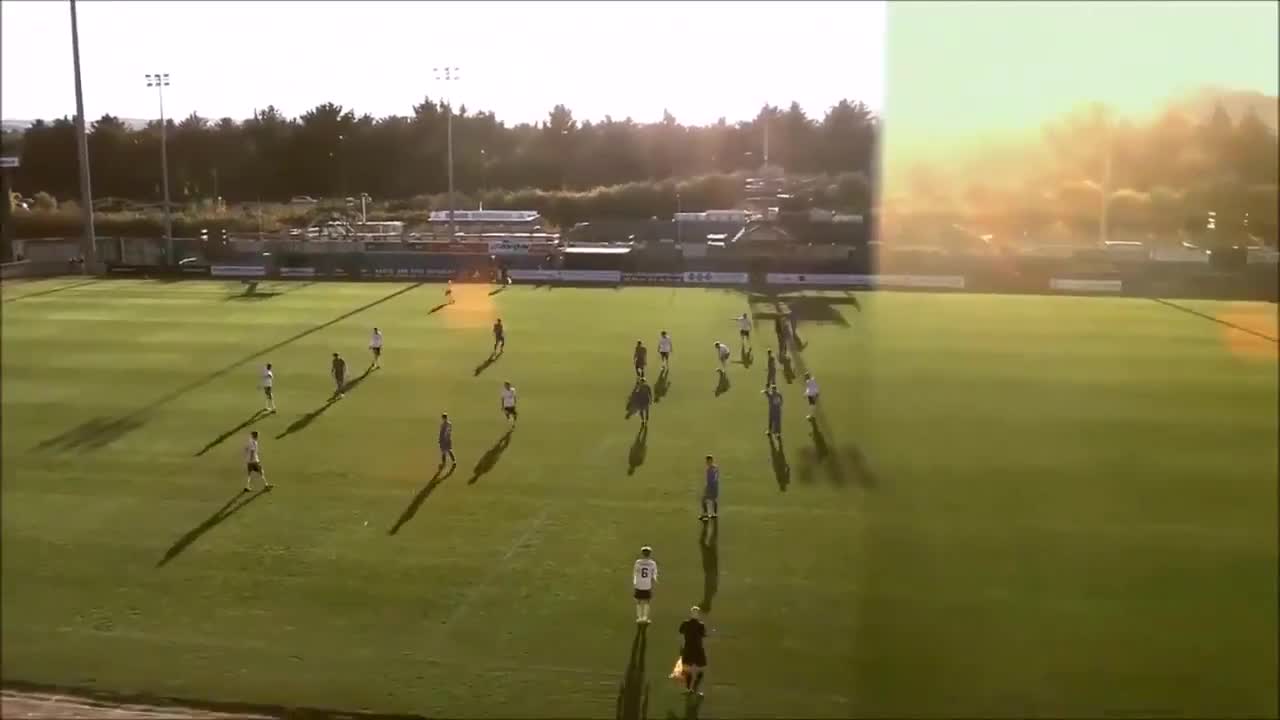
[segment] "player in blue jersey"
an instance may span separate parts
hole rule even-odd
[[[768,404],[768,415],[766,435],[781,437],[782,411],[783,398],[775,385],[771,385],[763,391],[766,397]]]
[[[720,470],[712,455],[708,455],[704,458],[706,463],[704,488],[701,500],[701,511],[700,520],[705,521],[718,518],[718,501],[720,478]]]

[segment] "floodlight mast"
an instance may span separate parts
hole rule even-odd
[[[170,195],[167,160],[167,130],[163,102],[163,88],[170,86],[170,77],[168,73],[145,74],[147,88],[153,87],[157,89],[159,104],[161,140],[161,162],[164,229],[166,244],[167,259],[169,264],[175,263],[172,231]]]
[[[454,183],[452,125],[452,108],[450,92],[446,88],[445,95],[446,118],[447,128],[447,160],[448,192],[448,216],[451,241],[456,235]],[[460,79],[460,68],[452,66],[432,68],[435,78],[438,82],[453,83]]]

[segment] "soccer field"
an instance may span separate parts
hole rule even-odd
[[[71,278],[3,286],[3,667],[5,680],[209,700],[445,716],[649,717],[1050,716],[1100,715],[1269,716],[1277,715],[1277,378],[1275,305],[1201,302],[1170,305],[1143,299],[881,293],[788,295],[804,344],[793,365],[821,382],[822,408],[811,432],[798,377],[786,383],[782,456],[765,439],[764,350],[773,346],[774,299],[729,290],[458,287],[459,304],[439,309],[442,285],[264,283],[249,297],[238,282],[88,281]],[[645,434],[625,415],[636,338],[650,346],[653,367],[659,329],[674,337],[673,367]],[[680,642],[676,627],[695,602],[709,610],[707,695],[691,707],[668,676]],[[631,562],[647,543],[661,568],[651,627],[638,639],[631,596]],[[705,453],[722,466],[721,519],[704,530],[697,506]],[[242,495],[246,433],[258,429],[272,492]],[[457,471],[434,480],[440,412],[453,417]],[[756,314],[754,362],[742,364],[733,317],[750,308]],[[520,391],[520,421],[508,438],[498,400],[503,379]],[[354,386],[330,404],[329,357],[346,356]],[[260,417],[259,371],[273,362],[279,414]],[[735,348],[726,388],[717,386],[714,340]],[[366,372],[371,327],[384,330],[383,369]],[[508,327],[507,352],[486,365],[495,316]]]

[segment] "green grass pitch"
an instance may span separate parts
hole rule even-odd
[[[816,438],[806,423],[800,380],[785,385],[784,458],[774,457],[764,434],[764,349],[773,344],[769,299],[729,290],[677,289],[459,288],[460,303],[433,313],[441,285],[264,283],[246,298],[239,283],[61,279],[3,286],[3,671],[7,680],[188,698],[443,716],[684,717],[691,711],[668,675],[679,644],[675,628],[692,603],[710,605],[709,670],[701,717],[1277,715],[1277,369],[1274,343],[1150,300],[906,293],[814,293],[792,300],[805,344],[795,368],[815,372],[824,393]],[[673,371],[644,438],[624,415],[636,338],[655,348],[660,328],[674,338]],[[661,569],[651,626],[638,644],[630,591],[630,566],[641,544],[652,544]],[[754,365],[731,364],[728,390],[717,395],[712,341],[739,344],[733,317],[751,306],[757,314]],[[371,327],[385,331],[384,366],[327,406],[329,354],[339,350],[361,379]],[[715,538],[702,536],[696,507],[703,454],[714,453],[722,466],[722,515]],[[239,498],[248,429],[261,431],[263,460],[276,491]],[[454,419],[458,471],[435,483],[437,421],[446,409]],[[1260,317],[1275,338],[1275,306],[1199,302],[1186,308],[1217,318]],[[247,423],[263,403],[256,385],[263,362],[274,363],[279,414]],[[520,391],[521,422],[506,444],[498,393],[504,379]],[[506,354],[484,369],[495,314],[509,326]]]

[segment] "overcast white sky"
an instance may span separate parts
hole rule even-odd
[[[491,109],[507,123],[542,120],[556,103],[566,104],[580,120],[630,116],[639,121],[659,120],[665,107],[684,123],[709,123],[724,115],[730,122],[753,117],[764,102],[784,105],[795,99],[813,116],[846,96],[879,109],[883,99],[885,2],[233,2],[80,0],[77,5],[86,116],[92,120],[107,112],[127,119],[157,116],[156,92],[145,87],[146,72],[170,72],[173,85],[165,92],[166,115],[180,118],[196,110],[203,116],[244,118],[271,103],[292,117],[326,100],[376,116],[407,113],[425,95],[439,97],[447,88],[433,79],[433,66],[460,66],[462,80],[453,84],[456,101],[477,109]],[[75,114],[68,1],[64,0],[2,0],[0,8],[0,114],[6,119],[49,118]]]

